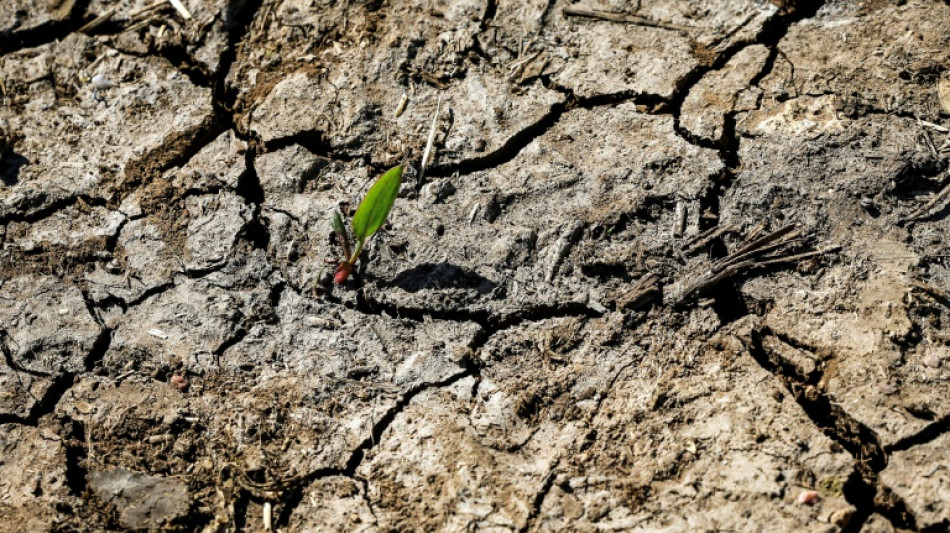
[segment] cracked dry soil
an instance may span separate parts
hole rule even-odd
[[[190,21],[168,2],[84,0],[3,0],[0,13],[0,529],[4,531],[596,531],[946,531],[950,526],[950,206],[950,4],[938,1],[594,0],[184,0]],[[357,275],[341,288],[327,285],[324,259],[337,255],[327,220],[332,208],[351,213],[370,180],[406,157],[412,164],[386,229],[373,242]],[[421,179],[418,163],[439,98],[435,160]]]

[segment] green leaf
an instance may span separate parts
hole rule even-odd
[[[369,190],[357,209],[352,221],[354,232],[358,243],[358,247],[378,230],[385,222],[399,191],[403,170],[401,166],[396,166],[384,174]]]

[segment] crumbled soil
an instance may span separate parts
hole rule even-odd
[[[950,252],[950,4],[936,1],[669,1],[660,2],[449,0],[332,2],[328,0],[182,0],[190,19],[169,2],[13,0],[0,9],[0,531],[720,531],[935,532],[950,529]],[[346,284],[332,285],[333,260],[342,254],[328,224],[334,209],[350,217],[373,179],[400,162],[407,168],[394,210]],[[433,158],[424,172],[419,163],[433,127]]]

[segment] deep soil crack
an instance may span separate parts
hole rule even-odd
[[[60,399],[71,387],[75,381],[76,373],[63,373],[53,377],[49,386],[43,396],[36,401],[26,416],[20,416],[7,413],[0,413],[0,425],[7,424],[18,424],[36,427],[40,418],[53,412]]]
[[[555,127],[565,113],[576,108],[590,109],[618,104],[630,100],[643,105],[654,107],[661,99],[655,95],[635,93],[628,91],[597,95],[580,99],[570,90],[560,89],[566,96],[565,100],[552,105],[546,114],[532,124],[528,125],[512,135],[497,149],[486,154],[443,165],[434,165],[427,170],[426,174],[431,177],[447,177],[456,174],[463,176],[497,167],[513,160],[532,142]]]
[[[86,490],[88,473],[85,463],[88,453],[85,445],[86,441],[85,426],[80,422],[67,416],[62,421],[68,432],[68,437],[65,442],[65,449],[66,467],[65,472],[66,484],[73,495],[81,498]]]
[[[228,89],[225,82],[238,53],[237,48],[240,41],[247,36],[250,26],[263,4],[263,0],[247,0],[243,2],[234,2],[226,9],[234,9],[227,18],[233,22],[227,29],[228,33],[227,45],[219,58],[218,70],[214,73],[211,85],[215,96],[215,102],[228,114],[230,123],[233,128],[236,124],[234,117],[235,104],[238,96],[237,88]]]
[[[421,384],[407,391],[394,406],[375,423],[370,434],[351,454],[344,468],[327,468],[318,470],[300,478],[289,489],[284,500],[285,507],[281,510],[276,525],[286,527],[292,514],[302,500],[304,487],[317,479],[335,476],[342,476],[359,480],[356,472],[368,452],[380,443],[383,434],[397,417],[409,404],[415,396],[429,389],[450,386],[468,377],[474,378],[473,393],[477,392],[477,388],[481,378],[481,362],[472,355],[459,361],[464,370],[438,382]],[[550,306],[530,309],[526,313],[513,315],[503,320],[491,320],[486,313],[484,322],[473,320],[471,312],[464,312],[453,318],[445,317],[445,313],[440,312],[440,318],[463,321],[471,321],[481,324],[482,328],[473,339],[469,349],[474,354],[499,332],[526,322],[569,316],[580,316],[595,317],[601,315],[584,306],[580,308]],[[360,291],[356,310],[368,315],[378,315],[383,312],[419,321],[433,313],[422,310],[408,310],[400,308],[386,308],[367,302]],[[554,483],[553,475],[549,475],[542,490],[535,500],[532,516],[536,516],[544,497]]]
[[[55,372],[39,374],[34,372],[27,372],[31,374],[48,376],[51,382],[42,397],[37,399],[26,416],[21,416],[5,413],[0,414],[0,424],[13,423],[32,426],[36,427],[42,417],[54,412],[59,402],[75,382],[80,373],[74,372]],[[105,326],[101,321],[86,293],[82,293],[88,311],[100,327],[100,331],[89,352],[85,357],[83,363],[84,372],[91,372],[102,359],[110,347],[112,339],[112,330]],[[21,371],[15,362],[5,343],[1,343],[8,366],[16,372]]]
[[[121,183],[115,185],[119,193],[119,198],[114,202],[117,206],[128,194],[147,185],[171,168],[184,166],[205,147],[227,130],[226,124],[217,113],[212,113],[196,126],[165,139],[162,143],[133,161],[127,164]]]
[[[917,530],[916,521],[906,504],[900,498],[881,483],[877,474],[887,466],[887,453],[874,431],[853,418],[816,386],[802,381],[794,373],[787,370],[779,357],[768,350],[763,343],[764,338],[773,334],[769,328],[761,327],[752,329],[748,348],[755,361],[764,369],[778,378],[818,429],[845,449],[856,461],[856,469],[846,483],[843,490],[846,500],[855,506],[856,514],[842,531],[846,533],[858,532],[871,515],[876,512],[888,519],[895,528]],[[820,372],[811,379],[816,383],[820,382],[821,377]]]
[[[700,199],[700,208],[713,216],[703,219],[700,229],[706,230],[719,224],[720,200],[731,186],[741,165],[738,155],[740,140],[736,132],[736,112],[726,111],[723,116],[723,132],[719,139],[707,139],[692,133],[681,125],[682,108],[688,95],[700,80],[709,73],[723,68],[731,59],[748,46],[763,45],[768,48],[769,54],[762,68],[750,81],[749,86],[756,86],[772,69],[778,52],[778,44],[787,33],[793,24],[814,16],[823,5],[825,1],[803,0],[799,2],[789,2],[779,9],[776,15],[767,20],[753,39],[738,41],[720,53],[708,64],[701,64],[678,81],[676,88],[669,99],[669,108],[674,118],[674,131],[686,141],[698,147],[716,150],[725,168],[709,190]]]

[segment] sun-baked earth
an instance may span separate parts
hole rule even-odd
[[[278,0],[185,0],[180,4],[142,0],[3,0],[0,14],[0,531],[392,531],[939,532],[950,527],[950,7],[941,1]],[[350,216],[374,178],[400,162],[407,172],[388,225],[373,239],[350,281],[336,287],[329,280],[340,251],[328,223],[334,209]],[[433,127],[433,158],[423,173],[419,163]]]

